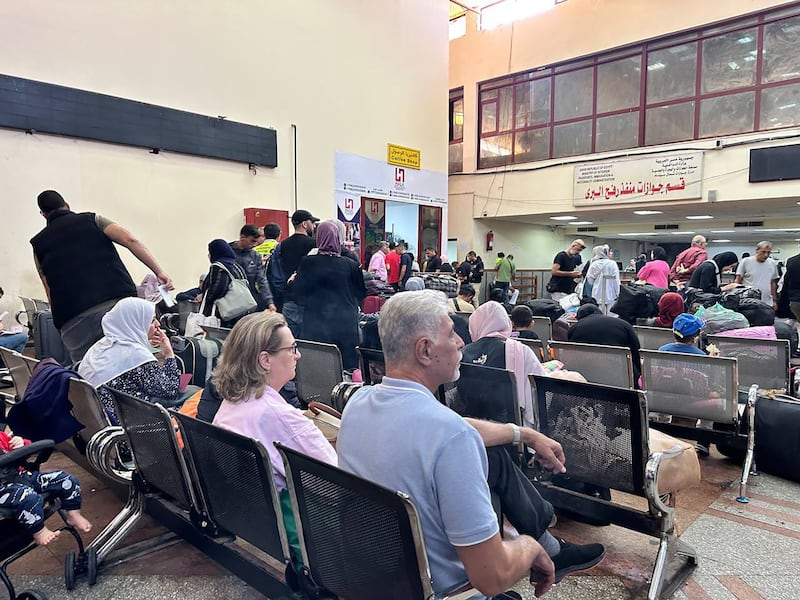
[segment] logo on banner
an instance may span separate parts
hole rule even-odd
[[[395,168],[394,182],[394,186],[396,190],[405,190],[405,168],[399,167]]]
[[[338,199],[338,206],[341,212],[347,221],[352,221],[358,212],[361,206],[361,200],[350,196],[346,196]]]

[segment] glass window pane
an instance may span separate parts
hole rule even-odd
[[[481,106],[481,133],[493,132],[497,130],[497,102],[490,102]]]
[[[748,132],[753,130],[754,120],[755,92],[747,92],[734,94],[706,99],[701,101],[700,110],[700,120],[699,133],[700,137]]]
[[[694,101],[678,104],[654,108],[646,110],[645,129],[645,145],[659,144],[683,140],[692,139],[694,132]]]
[[[463,118],[464,114],[463,103],[463,99],[452,101],[451,106],[451,125],[452,129],[451,140],[459,140],[463,139]]]
[[[513,87],[500,88],[499,109],[499,131],[508,131],[512,130],[513,116]]]
[[[749,86],[755,84],[757,45],[757,32],[754,28],[727,34],[708,39],[703,42],[702,73],[702,89],[703,93],[731,90],[740,87]]]
[[[695,95],[696,65],[696,54],[697,46],[695,42],[671,47],[661,50],[649,52],[647,59],[647,91],[646,96],[648,104],[656,103]]]
[[[555,76],[555,120],[557,121],[590,115],[592,110],[593,86],[593,68],[586,68],[580,70],[562,74]]]
[[[550,100],[551,82],[549,78],[517,84],[516,89],[516,117],[515,121],[517,129],[540,124],[544,124],[550,122]]]
[[[545,127],[532,130],[517,132],[515,136],[515,144],[514,151],[516,163],[543,160],[549,158],[550,146],[550,127]]]
[[[453,143],[449,145],[448,173],[459,173],[463,171],[463,143]]]
[[[793,84],[763,90],[761,98],[760,121],[760,129],[768,129],[800,125],[800,84]]]
[[[592,130],[592,122],[589,120],[575,123],[571,123],[563,125],[555,126],[553,132],[553,158],[560,157],[584,154],[588,154],[591,152]]]
[[[480,101],[482,102],[486,100],[496,99],[498,96],[498,89],[491,89],[489,90],[484,90],[480,92]]]
[[[638,146],[639,128],[639,111],[604,117],[597,118],[595,151],[600,152],[634,147]]]
[[[480,146],[479,167],[483,168],[504,165],[511,162],[512,154],[512,133],[499,135],[480,139]]]
[[[800,44],[800,16],[764,25],[764,48],[762,82],[776,82],[800,77],[800,53],[796,50]]]
[[[630,57],[610,63],[598,65],[597,113],[601,113],[638,106],[640,102],[641,57]]]

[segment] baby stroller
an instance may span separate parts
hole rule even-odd
[[[0,578],[7,589],[10,600],[47,600],[45,595],[35,590],[26,590],[17,595],[7,572],[8,566],[37,547],[31,534],[19,524],[14,516],[0,508]],[[0,454],[0,472],[11,470],[13,473],[20,467],[30,471],[39,470],[40,465],[48,459],[54,446],[53,440],[42,440],[4,454]],[[86,572],[91,586],[97,580],[97,561],[93,547],[86,553],[81,539],[76,530],[64,521],[64,525],[56,531],[66,531],[74,538],[78,547],[78,555],[70,551],[65,560],[65,581],[67,589],[74,587],[76,574]],[[63,521],[64,517],[60,512],[60,501],[43,493],[45,504],[45,520],[58,511]]]

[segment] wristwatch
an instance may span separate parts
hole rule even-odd
[[[515,424],[511,423],[510,424],[512,428],[513,434],[512,444],[516,445],[519,444],[521,435],[520,427]]]

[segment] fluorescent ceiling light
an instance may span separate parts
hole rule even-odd
[[[684,217],[689,220],[702,220],[713,219],[714,217],[710,215],[692,215]]]
[[[648,233],[621,233],[618,235],[623,236],[638,236],[636,237],[643,236],[651,236],[655,235],[655,233],[651,233],[647,232]]]
[[[569,224],[571,225],[591,225],[594,223],[591,221],[574,221]]]
[[[562,215],[564,216],[558,216],[550,217],[551,220],[564,221],[570,221],[575,220],[579,217],[567,215]]]
[[[671,234],[674,235],[693,235],[696,233],[693,231],[672,231]]]
[[[655,210],[638,210],[632,212],[637,215],[643,215],[641,216],[648,215],[663,214],[663,211]],[[797,203],[800,204],[800,202]]]
[[[709,232],[714,233],[720,234],[725,233],[733,233],[736,231],[734,230],[712,230]]]
[[[713,243],[727,243],[732,241],[729,239],[715,239],[710,241]]]

